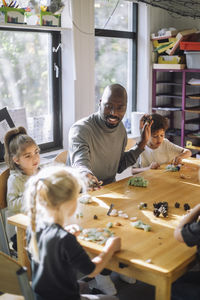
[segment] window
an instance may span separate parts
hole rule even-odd
[[[38,31],[30,30],[16,30],[3,28],[0,32],[0,108],[7,107],[14,119],[14,123],[18,126],[27,124],[28,134],[35,139],[40,146],[41,150],[52,150],[62,146],[62,138],[61,134],[62,130],[61,109],[61,73],[60,75],[61,50],[59,46],[61,42],[60,32],[43,30]],[[18,123],[17,118],[15,123],[15,118],[21,110],[25,112],[22,117],[22,124]],[[2,149],[1,149],[0,159],[3,159]]]
[[[131,112],[136,109],[136,43],[137,21],[137,4],[128,2],[129,1],[115,0],[95,0],[95,65],[95,84],[96,106],[98,105],[99,100],[101,97],[105,86],[114,83],[120,83],[126,88],[128,95],[128,103],[127,112],[124,121],[128,132],[130,132],[131,126],[130,120],[131,118]]]

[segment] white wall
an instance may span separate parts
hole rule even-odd
[[[62,32],[62,42],[63,46],[62,55],[62,64],[63,68],[62,75],[63,112],[63,145],[67,150],[68,144],[67,137],[70,126],[77,120],[86,116],[94,112],[95,105],[94,88],[94,4],[93,0],[68,0],[65,5],[65,10],[62,15],[62,19],[63,21],[62,26],[66,26],[71,29]]]

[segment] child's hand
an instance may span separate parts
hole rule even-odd
[[[141,149],[145,149],[144,148],[149,140],[151,136],[151,127],[153,123],[153,120],[149,119],[148,120],[147,122],[146,120],[142,129],[141,135],[141,139],[139,143],[138,144]]]
[[[156,162],[152,162],[150,165],[150,169],[158,169],[160,166],[160,164]]]
[[[117,251],[120,251],[121,247],[121,238],[119,237],[110,237],[107,241],[104,247],[104,250],[102,251],[107,252],[112,251],[113,253]]]
[[[80,226],[77,224],[73,224],[65,226],[65,228],[64,229],[74,235],[77,236],[80,234],[81,230]]]
[[[172,162],[172,164],[176,165],[174,166],[181,164],[182,164],[182,157],[180,156],[178,156],[174,158]]]

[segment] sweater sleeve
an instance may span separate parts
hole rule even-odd
[[[95,268],[95,265],[91,260],[86,252],[83,248],[79,243],[76,238],[76,237],[69,233],[66,240],[65,241],[64,249],[67,249],[67,255],[73,268],[77,269],[78,270],[82,273],[86,275],[92,273]],[[70,244],[70,248],[69,246]]]
[[[24,187],[22,190],[22,184],[18,177],[16,176],[11,176],[8,178],[7,187],[7,201],[8,209],[13,212],[16,213],[20,212],[22,207],[23,201],[23,195]]]
[[[196,222],[189,224],[185,224],[183,227],[181,232],[183,237],[184,241],[189,247],[198,246],[200,245],[200,222]]]
[[[79,168],[81,170],[79,171],[90,173],[92,174],[91,168],[90,149],[89,145],[90,143],[90,136],[89,131],[87,127],[76,124],[72,126],[69,132],[69,147],[70,165],[73,167]]]
[[[137,144],[128,151],[122,153],[118,169],[118,173],[122,173],[126,168],[135,164],[139,156],[139,155],[144,151],[140,149]]]

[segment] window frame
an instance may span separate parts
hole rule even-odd
[[[132,31],[115,30],[95,28],[95,37],[101,37],[120,38],[131,39],[132,41],[132,51],[131,55],[132,59],[132,66],[131,70],[132,82],[131,94],[130,96],[132,100],[132,111],[136,111],[137,103],[137,41],[138,21],[138,4],[136,3],[132,3]]]
[[[53,141],[41,144],[39,144],[40,150],[41,148],[41,153],[48,152],[59,149],[63,148],[63,142],[62,107],[62,82],[61,47],[58,47],[59,43],[61,46],[61,33],[60,29],[56,30],[55,27],[51,28],[34,28],[26,27],[28,28],[22,27],[24,28],[17,27],[7,26],[9,27],[4,26],[0,27],[0,31],[36,32],[43,33],[50,33],[52,38],[52,56],[51,69],[52,87],[51,85],[52,93],[52,105],[53,127]],[[0,162],[4,161],[4,145],[0,142]],[[55,65],[59,67],[59,74],[58,78],[56,78]]]

